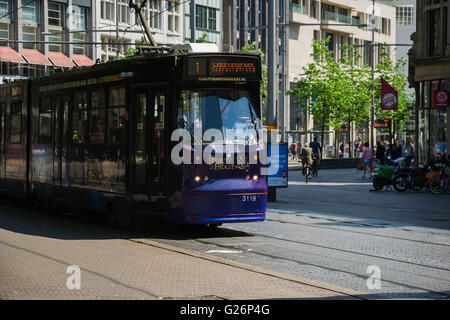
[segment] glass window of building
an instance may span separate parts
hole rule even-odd
[[[49,2],[48,5],[48,24],[51,26],[63,27],[64,17],[64,11],[63,4]]]
[[[22,21],[26,23],[38,23],[39,21],[39,16],[38,12],[39,6],[37,2],[38,1],[30,2],[29,1],[23,5],[21,9]]]
[[[160,15],[161,7],[161,1],[159,0],[150,0],[148,5],[149,7],[149,27],[155,29],[161,29],[161,24],[162,26],[161,19],[161,13]]]
[[[413,24],[413,6],[397,6],[396,9],[396,19],[397,25],[409,25]]]
[[[180,9],[179,2],[177,1],[168,1],[168,7],[169,5],[168,14],[168,30],[174,32],[179,32],[179,15]]]
[[[115,5],[114,1],[110,0],[102,0],[101,3],[101,19],[106,20],[113,21],[114,23],[115,19]]]
[[[204,6],[196,5],[196,11],[195,9],[196,17],[196,27],[199,28],[207,29],[207,10],[208,8]]]
[[[208,29],[211,30],[216,30],[216,22],[217,18],[216,17],[217,13],[216,9],[212,8],[209,8],[208,11]]]
[[[130,12],[129,1],[127,0],[119,0],[119,22],[122,23],[126,24],[130,24]]]
[[[74,6],[72,10],[72,29],[82,31],[87,29],[88,9],[82,7]],[[85,43],[87,39],[87,35],[86,32],[73,32],[73,42],[78,43],[73,45],[73,54],[86,55],[87,51],[87,46]]]
[[[8,23],[0,23],[0,40],[9,40],[10,38],[10,24]],[[1,43],[0,41],[0,46],[8,46],[8,43]]]
[[[60,42],[64,41],[64,35],[62,31],[63,30],[49,30],[50,33],[51,31],[51,35],[48,36],[48,41],[53,42]],[[56,52],[62,52],[63,50],[63,46],[62,44],[54,43],[49,43],[49,51]]]
[[[38,29],[37,27],[29,26],[23,26],[22,28],[23,36],[23,40],[26,41],[30,41],[27,43],[23,43],[23,48],[28,49],[36,49],[36,43],[33,43],[37,41],[38,37],[37,35]]]
[[[10,19],[11,4],[11,0],[0,0],[0,15],[1,19]]]

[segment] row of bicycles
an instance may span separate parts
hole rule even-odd
[[[393,186],[398,192],[404,192],[408,190],[419,191],[425,188],[437,195],[446,193],[450,195],[450,169],[447,161],[429,163],[422,167],[414,168],[405,167],[404,162],[404,158],[400,158],[385,165],[382,165],[378,163],[374,163],[374,171],[372,175],[373,186],[376,191],[380,190],[384,187],[388,187]]]

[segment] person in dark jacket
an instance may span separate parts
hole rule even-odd
[[[384,164],[385,160],[385,148],[382,142],[380,141],[378,141],[377,144],[376,153],[376,157],[374,157],[380,161],[380,164]]]

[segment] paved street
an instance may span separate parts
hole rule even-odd
[[[444,299],[450,298],[450,195],[435,196],[429,193],[370,192],[371,185],[352,169],[321,170],[319,176],[306,185],[299,171],[289,171],[290,188],[278,190],[278,202],[270,203],[266,222],[224,225],[216,231],[202,228],[182,228],[165,224],[152,224],[143,232],[133,232],[123,227],[111,227],[99,222],[76,217],[35,212],[27,208],[9,204],[0,204],[0,299],[246,299],[285,298]],[[69,276],[67,268],[75,264],[81,268],[81,290],[69,290],[66,285]],[[368,287],[369,265],[380,269],[380,288]]]

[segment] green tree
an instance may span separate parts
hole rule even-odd
[[[313,115],[315,125],[321,129],[321,141],[322,147],[324,142],[324,133],[327,127],[331,127],[338,131],[345,124],[349,125],[353,122],[358,122],[366,118],[368,114],[370,98],[368,90],[367,74],[364,69],[357,68],[356,66],[361,57],[357,53],[353,47],[347,46],[342,47],[342,58],[337,61],[334,57],[334,53],[330,51],[328,45],[330,38],[313,42],[313,62],[303,68],[303,78],[297,79],[295,88],[287,91],[287,94],[295,95],[299,101],[310,101],[305,106],[308,113]]]
[[[206,32],[203,32],[202,36],[194,41],[197,43],[213,43],[213,42],[208,40],[207,37],[208,36]]]
[[[130,58],[131,57],[140,53],[140,47],[144,47],[148,46],[145,36],[142,36],[141,39],[140,43],[135,45],[135,47],[131,48],[124,53],[124,57],[122,59]]]
[[[410,121],[415,104],[415,93],[407,93],[408,81],[407,76],[403,73],[403,69],[406,64],[406,60],[402,58],[395,62],[389,58],[389,54],[384,49],[381,54],[381,60],[375,70],[376,77],[374,85],[375,109],[376,110],[375,114],[377,119],[390,119],[393,127],[393,134],[399,134],[403,129],[406,123]],[[380,77],[383,77],[398,93],[398,110],[394,111],[385,110],[381,110],[381,100]]]

